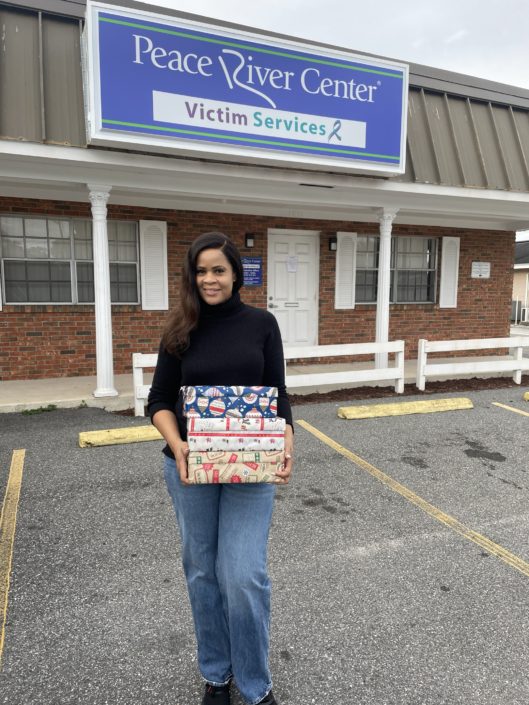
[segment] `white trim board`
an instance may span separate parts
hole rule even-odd
[[[375,208],[398,208],[396,223],[505,230],[518,230],[529,227],[529,193],[456,188],[361,177],[310,173],[296,170],[199,162],[153,156],[110,152],[102,150],[0,141],[0,195],[88,201],[86,183],[104,180],[113,186],[109,202],[147,207],[270,215],[372,222],[376,220]]]

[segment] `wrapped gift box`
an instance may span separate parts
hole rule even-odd
[[[197,386],[186,386],[182,387],[183,392],[186,400],[193,401],[196,397],[203,396],[211,397],[256,395],[259,397],[264,396],[277,398],[278,391],[276,387],[260,386],[226,386],[218,385],[214,386],[208,385],[201,385]]]
[[[258,396],[253,393],[242,396],[222,396],[216,397],[206,396],[184,397],[184,416],[189,417],[236,417],[241,418],[246,417],[255,418],[264,417],[268,418],[277,416],[277,397],[265,396]]]
[[[276,450],[272,451],[219,451],[190,451],[188,458],[188,467],[211,464],[245,464],[251,467],[263,463],[269,463],[277,465],[283,465],[285,456],[284,452]]]
[[[188,430],[187,439],[190,450],[199,451],[217,451],[221,450],[230,451],[263,451],[284,450],[284,433],[280,432],[231,431],[225,431],[213,432],[209,431],[195,432]]]
[[[276,478],[275,473],[278,468],[277,464],[273,463],[260,463],[254,468],[249,468],[246,464],[232,464],[200,466],[189,467],[188,476],[190,483],[195,484],[240,483],[274,483]]]
[[[284,434],[286,423],[284,419],[279,417],[271,418],[266,418],[262,417],[256,418],[246,418],[224,417],[212,418],[190,417],[187,421],[187,427],[189,432],[200,432],[209,431],[214,432],[225,431],[270,432],[280,432]]]
[[[284,445],[285,419],[277,419],[277,388],[267,387],[211,386],[188,386],[182,388],[184,403],[184,414],[187,418],[187,438],[190,451],[187,459],[189,481],[194,484],[275,482],[277,471],[283,469],[285,460]]]
[[[210,452],[190,451],[188,458],[188,473],[189,481],[194,484],[219,483],[275,482],[275,471],[283,468],[284,452],[268,452],[264,451],[252,452],[245,451],[239,452],[226,452],[218,451]]]

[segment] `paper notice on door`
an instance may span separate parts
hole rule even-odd
[[[298,268],[298,257],[296,256],[289,256],[287,259],[287,272],[297,272]]]

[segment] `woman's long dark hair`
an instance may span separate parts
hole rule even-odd
[[[237,292],[243,284],[243,269],[240,255],[235,245],[225,234],[218,232],[208,232],[200,235],[192,243],[187,252],[182,269],[182,274],[180,288],[180,302],[170,314],[165,327],[162,339],[162,344],[167,351],[180,357],[189,345],[191,331],[197,327],[200,313],[200,297],[196,283],[197,260],[200,253],[207,249],[220,249],[226,257],[233,269],[235,277],[233,288],[233,293]]]

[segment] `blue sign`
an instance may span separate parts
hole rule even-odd
[[[241,154],[299,163],[334,165],[396,173],[404,172],[408,71],[405,65],[360,57],[339,50],[320,49],[297,43],[266,38],[253,34],[93,3],[89,7],[89,76],[94,119],[91,125],[91,137],[94,141],[115,140],[144,144],[162,144],[189,152],[195,150],[234,155]]]
[[[262,257],[242,257],[243,273],[245,286],[262,286]]]

